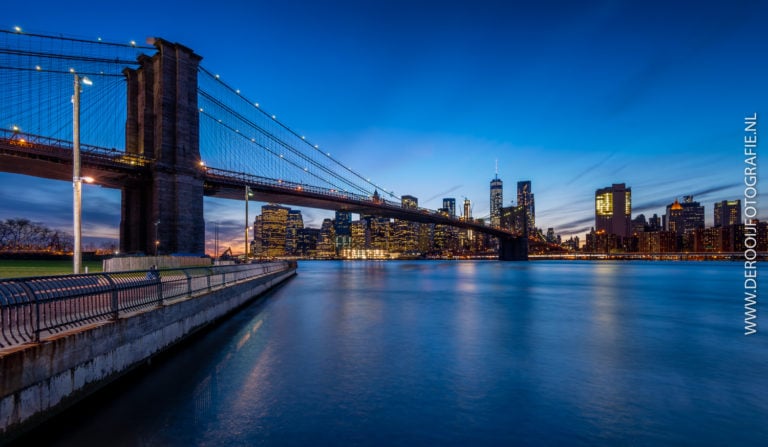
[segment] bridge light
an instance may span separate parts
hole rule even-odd
[[[81,81],[84,85],[91,86],[93,85],[93,83],[88,77],[85,77],[81,78]]]
[[[20,130],[20,129],[17,125],[13,125],[12,128],[13,131],[15,132],[19,132]]]
[[[35,68],[38,72],[39,71],[41,70],[41,66],[40,65],[36,65]]]
[[[20,33],[22,32],[22,28],[19,26],[14,26],[14,30],[16,33]]]
[[[257,101],[256,103],[255,101],[254,106],[258,108],[259,107],[259,103]]]
[[[271,115],[272,119],[276,119],[276,115],[272,115],[272,117]]]
[[[255,138],[251,138],[251,142],[255,142],[256,141]]]
[[[201,160],[199,163],[201,167],[205,167],[205,162]]]
[[[70,68],[69,71],[71,73],[75,73],[75,72],[74,68]]]
[[[130,45],[134,47],[136,46],[136,42],[135,40],[131,40],[130,43]]]
[[[240,93],[240,90],[238,89],[237,88],[236,92],[239,96]]]
[[[200,109],[199,107],[199,111],[202,112],[205,110],[201,107]]]
[[[220,75],[218,74],[216,74],[214,75],[216,79],[219,79],[220,77]]]
[[[81,177],[81,180],[87,183],[92,183],[96,180],[94,178],[89,176],[84,176],[86,177]]]
[[[314,145],[315,149],[319,149],[319,145],[315,144],[317,145]]]
[[[302,135],[301,138],[303,140],[307,139],[306,138],[306,137]]]
[[[97,37],[97,41],[101,42],[102,40],[102,38],[101,37]]]

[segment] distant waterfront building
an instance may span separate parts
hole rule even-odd
[[[501,223],[501,209],[503,205],[503,183],[501,179],[500,180],[496,174],[496,177],[490,181],[490,221],[492,227],[500,227]]]
[[[443,208],[447,209],[448,215],[450,217],[455,217],[456,215],[456,199],[454,198],[444,198],[443,201]]]
[[[286,239],[285,243],[287,255],[295,256],[299,255],[298,250],[298,231],[304,228],[303,218],[300,210],[295,210],[291,209],[288,213],[286,227]]]
[[[740,224],[742,223],[741,212],[741,203],[740,199],[729,201],[725,200],[714,204],[714,222],[713,226],[716,227]]]
[[[414,252],[417,250],[418,234],[419,228],[418,223],[412,222],[407,220],[395,219],[392,225],[390,248],[392,251],[403,252]],[[414,209],[418,208],[418,199],[410,195],[403,195],[401,198],[401,208]]]
[[[631,188],[627,188],[624,183],[620,183],[604,188],[596,190],[595,195],[595,221],[596,233],[603,233],[607,235],[615,235],[624,238],[630,237],[631,225]]]
[[[652,232],[644,232],[638,234],[638,246],[637,251],[643,253],[668,253],[677,251],[677,238],[675,233],[670,231],[654,231]]]
[[[647,232],[648,224],[644,215],[645,214],[638,214],[631,222],[631,234],[635,235],[640,233]]]
[[[684,202],[680,203],[677,199],[671,204],[667,206],[666,211],[666,230],[675,232],[679,237],[684,234],[693,232],[695,229],[704,227],[704,207],[700,203],[693,200],[693,196],[684,196]]]
[[[463,220],[467,221],[471,221],[472,220],[472,216],[471,209],[472,211],[471,202],[468,198],[465,197],[463,204],[464,213],[463,216]]]
[[[320,238],[321,230],[314,228],[303,228],[297,231],[297,255],[310,258],[317,256],[317,249],[318,241]]]
[[[550,227],[547,230],[546,236],[545,240],[549,243],[555,243],[557,239],[554,230],[554,228]]]
[[[261,215],[257,215],[254,220],[253,227],[253,238],[250,244],[251,245],[250,250],[252,255],[258,257],[262,256],[263,254],[262,230],[263,228]]]
[[[336,211],[333,223],[334,233],[334,244],[337,253],[341,251],[342,249],[347,248],[351,245],[351,213],[347,211]]]
[[[262,206],[262,251],[265,256],[272,257],[286,256],[286,234],[289,208],[273,204]]]
[[[519,207],[521,207],[526,224],[528,234],[531,235],[536,234],[535,213],[535,200],[531,185],[531,181],[519,181],[517,184],[517,203]]]
[[[317,244],[317,256],[323,258],[329,258],[335,256],[336,252],[335,247],[335,238],[334,221],[328,218],[323,219]]]
[[[391,230],[391,222],[389,218],[384,217],[374,216],[369,221],[369,227],[368,229],[370,241],[370,248],[371,248],[385,252],[389,252],[390,248]]]
[[[351,241],[350,248],[355,249],[366,249],[366,240],[365,221],[361,219],[362,220],[353,221],[350,226],[351,232]]]
[[[659,231],[663,229],[664,228],[662,224],[662,218],[658,216],[658,215],[654,213],[654,215],[648,219],[648,222],[646,230],[648,232]]]

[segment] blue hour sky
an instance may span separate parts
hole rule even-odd
[[[743,197],[743,117],[757,112],[760,130],[768,101],[767,2],[551,1],[547,2],[457,1],[237,1],[193,2],[98,2],[75,8],[61,1],[12,2],[4,6],[1,26],[7,30],[17,25],[30,32],[52,33],[125,42],[155,36],[185,44],[203,57],[202,65],[279,117],[285,123],[331,151],[335,157],[400,195],[416,195],[422,207],[439,208],[443,197],[471,198],[476,218],[489,214],[489,185],[497,159],[506,206],[514,200],[517,180],[531,180],[536,200],[536,224],[567,236],[584,234],[594,223],[594,190],[616,183],[626,183],[633,191],[633,215],[659,213],[676,198],[691,194],[706,206],[706,224],[712,224],[712,202]],[[0,173],[0,218],[25,217],[65,229],[71,226],[71,184]],[[118,238],[120,192],[86,187],[83,234],[91,240]],[[219,221],[234,241],[242,234],[242,202],[206,199],[206,222]],[[332,212],[304,209],[305,224],[316,227]]]

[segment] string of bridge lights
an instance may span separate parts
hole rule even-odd
[[[113,46],[142,49],[154,50],[156,47],[145,45],[139,45],[135,40],[131,40],[127,43],[104,41],[102,37],[98,37],[94,40],[90,39],[74,37],[68,37],[61,35],[56,36],[52,35],[26,32],[20,26],[16,25],[10,30],[0,30],[0,33],[9,34],[16,34],[38,38],[60,40],[75,42]]]
[[[222,102],[219,98],[199,87],[198,92],[204,100],[212,101],[213,105],[222,109],[223,113],[228,114],[241,122],[247,126],[257,131],[283,148],[311,165],[317,168],[339,181],[366,195],[369,194],[367,190],[349,179],[341,175],[327,166],[312,158],[306,153],[293,146],[242,114]],[[239,134],[240,130],[233,126],[227,126],[228,129]],[[277,156],[282,159],[283,155],[269,150],[270,153]],[[331,182],[318,177],[319,179],[331,184]],[[216,119],[217,122],[222,123],[222,119]],[[255,143],[255,138],[250,140]],[[303,170],[308,172],[308,167]]]
[[[262,114],[272,119],[274,122],[309,146],[313,148],[324,156],[356,177],[393,198],[400,200],[400,197],[396,196],[393,191],[389,191],[381,186],[374,183],[368,178],[357,172],[350,167],[345,165],[338,160],[332,157],[330,153],[321,151],[318,144],[314,144],[304,135],[302,135],[277,119],[276,115],[268,113],[258,102],[251,100],[241,93],[240,89],[234,88],[222,80],[219,74],[213,73],[201,66],[199,69],[202,73],[212,78],[227,90],[234,94],[251,107],[257,110]]]
[[[243,95],[240,90],[232,87],[221,79],[220,75],[212,73],[201,66],[200,71],[216,80],[223,87],[236,95],[249,105],[270,118],[278,125],[327,158],[334,163],[369,185],[395,199],[400,200],[393,192],[374,183],[368,178],[331,156],[330,152],[322,152],[318,144],[314,144],[308,139],[277,119],[276,115],[267,113],[258,102],[251,101]],[[94,40],[74,37],[56,36],[44,34],[26,32],[18,25],[9,30],[0,30],[1,34],[14,34],[37,38],[67,41],[83,43],[141,49],[154,50],[155,46],[148,46],[140,45],[134,40],[124,43],[104,41],[100,36]],[[51,69],[45,69],[39,64],[32,68],[8,67],[21,71],[34,71],[58,74],[64,74],[68,71]],[[91,58],[90,62],[129,64],[136,65],[135,61],[110,60]],[[94,76],[109,76],[118,77],[123,75],[101,72],[83,72],[79,74]],[[70,68],[68,73],[75,73],[74,68]],[[310,173],[305,166],[304,171]]]
[[[318,179],[325,183],[329,184],[340,191],[348,192],[348,191],[308,170],[308,168],[299,164],[294,161],[284,157],[284,155],[275,151],[271,148],[258,142],[255,137],[249,136],[237,129],[225,123],[220,119],[215,118],[213,115],[207,112],[201,107],[199,111],[201,115],[205,116],[218,123],[227,129],[239,135],[250,142],[262,148],[270,153],[309,175]]]

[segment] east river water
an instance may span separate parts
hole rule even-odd
[[[165,446],[274,446],[365,445],[377,446],[606,445],[765,445],[768,440],[768,312],[758,310],[758,334],[744,336],[744,268],[740,263],[534,261],[529,263],[437,261],[370,262],[316,262],[300,262],[297,277],[191,342],[37,431],[51,435],[44,442],[56,445]]]

